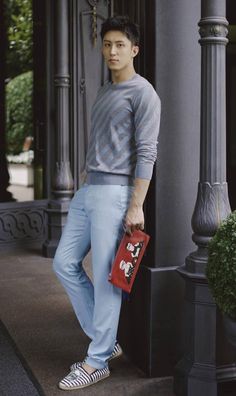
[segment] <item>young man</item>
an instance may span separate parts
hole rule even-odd
[[[129,21],[127,17],[112,17],[103,23],[101,32],[103,56],[111,73],[112,81],[108,82],[100,89],[92,110],[90,140],[86,163],[87,178],[85,183],[76,193],[72,200],[66,224],[54,260],[54,269],[67,292],[81,326],[91,340],[85,360],[71,365],[71,372],[58,384],[63,391],[83,388],[109,376],[108,362],[112,358],[119,356],[122,352],[116,340],[121,302],[121,290],[108,283],[108,278],[118,245],[124,231],[131,233],[136,228],[144,228],[143,204],[150,181],[156,156],[160,117],[160,101],[151,84],[135,72],[133,61],[139,50],[139,35],[137,26]],[[93,285],[82,268],[82,262],[91,247],[92,258]]]

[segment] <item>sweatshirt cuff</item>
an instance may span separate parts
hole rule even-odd
[[[136,165],[135,172],[135,178],[139,178],[144,179],[151,180],[153,171],[153,164],[147,163],[139,163]]]

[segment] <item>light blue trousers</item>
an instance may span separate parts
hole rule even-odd
[[[66,224],[54,258],[53,268],[68,294],[76,315],[84,332],[90,337],[91,341],[88,350],[86,362],[94,368],[103,368],[107,366],[107,361],[113,350],[116,340],[121,302],[121,290],[113,286],[108,280],[111,267],[119,242],[123,234],[123,222],[133,190],[133,186],[109,185],[100,185],[84,184],[75,194],[71,203]],[[92,257],[93,285],[83,268],[82,261],[91,248]]]

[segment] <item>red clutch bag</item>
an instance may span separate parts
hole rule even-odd
[[[114,285],[120,288],[129,293],[130,293],[142,258],[150,238],[150,236],[140,230],[134,230],[132,235],[124,234],[119,246],[116,256],[113,263],[111,272],[109,276],[109,281]]]

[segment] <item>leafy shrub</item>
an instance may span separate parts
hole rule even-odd
[[[32,50],[33,44],[33,25],[32,0],[4,0],[4,10],[7,30],[8,46],[6,54],[7,68],[7,77],[14,77],[31,69],[33,64]]]
[[[236,210],[228,216],[226,220],[222,222],[215,235],[209,243],[209,256],[206,270],[206,274],[209,284],[211,290],[216,303],[222,312],[223,313],[228,315],[231,319],[236,320]]]
[[[28,136],[32,136],[33,132],[32,100],[33,90],[33,75],[32,71],[30,71],[19,75],[13,79],[7,84],[6,91],[6,103],[7,117],[6,123],[7,145],[7,152],[10,154],[17,154],[21,152],[25,138]]]

